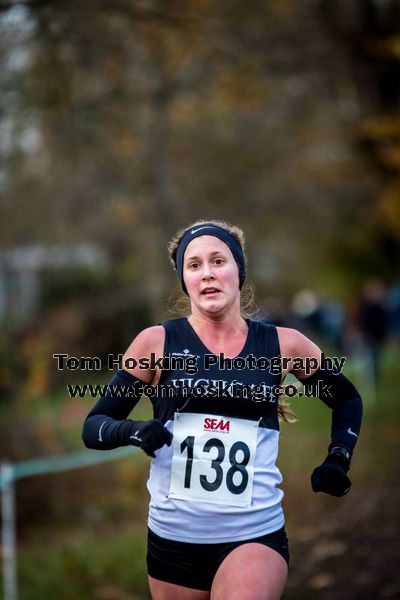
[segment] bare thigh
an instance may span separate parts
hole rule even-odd
[[[153,600],[209,600],[211,594],[207,591],[197,590],[159,580],[152,577],[148,576],[150,591]]]
[[[277,600],[281,597],[286,582],[288,570],[287,563],[279,553],[268,547],[258,543],[246,543],[234,549],[223,561],[215,575],[211,591],[211,600],[259,600]]]

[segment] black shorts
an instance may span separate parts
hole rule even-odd
[[[210,590],[215,575],[220,565],[230,552],[241,545],[251,542],[260,543],[278,552],[289,565],[289,551],[285,528],[282,528],[270,534],[245,540],[223,543],[202,544],[174,541],[160,537],[148,529],[147,562],[148,574],[155,579],[199,590]]]

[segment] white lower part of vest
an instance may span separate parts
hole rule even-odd
[[[256,439],[239,439],[241,433],[245,434],[244,420],[232,419],[227,433],[227,418],[222,417],[223,421],[212,415],[182,415],[183,421],[178,428],[174,443],[169,447],[165,445],[156,452],[156,458],[152,460],[147,487],[151,495],[148,524],[150,529],[159,536],[176,541],[199,543],[220,543],[262,536],[280,529],[285,523],[281,504],[283,492],[278,486],[282,481],[282,476],[276,465],[279,442],[279,431],[258,427]],[[181,473],[181,491],[177,494],[178,487],[175,479]],[[173,432],[174,422],[170,420],[165,426]],[[171,467],[173,463],[175,473],[171,482]],[[206,422],[205,427],[199,428],[199,422]],[[241,496],[248,499],[244,502],[239,501]],[[204,420],[208,418],[217,419],[212,422]],[[184,425],[191,426],[187,430]]]

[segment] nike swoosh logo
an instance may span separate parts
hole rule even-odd
[[[134,434],[130,436],[130,439],[134,439],[132,440],[139,441],[141,443],[143,441],[141,437],[139,437],[139,430],[137,430]]]
[[[108,421],[104,421],[100,427],[99,430],[99,436],[98,441],[102,442],[103,440],[101,436],[101,432],[103,427],[106,423]]]
[[[192,234],[194,234],[199,231],[205,228],[210,228],[210,226],[201,226],[203,227],[199,227],[198,229],[193,230],[192,228],[191,233]]]
[[[358,435],[356,433],[352,431],[350,427],[349,427],[347,431],[349,434],[354,436],[358,438]]]

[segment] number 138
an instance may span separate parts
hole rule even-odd
[[[229,461],[231,465],[226,474],[226,484],[229,491],[233,494],[241,494],[246,488],[249,479],[249,475],[246,467],[250,458],[250,449],[243,441],[237,441],[231,447],[229,453]],[[217,457],[211,460],[211,467],[215,472],[215,480],[210,482],[205,474],[199,476],[200,483],[204,490],[212,492],[218,489],[222,484],[224,472],[221,466],[225,456],[226,451],[223,442],[216,438],[211,438],[204,444],[203,451],[209,453],[213,448],[217,448]],[[192,469],[195,440],[195,436],[187,436],[180,446],[181,455],[187,450],[187,457],[185,471],[184,488],[191,488]],[[233,481],[234,476],[237,472],[241,474],[241,479],[238,484]],[[240,450],[243,454],[243,461],[237,462],[237,454]]]

